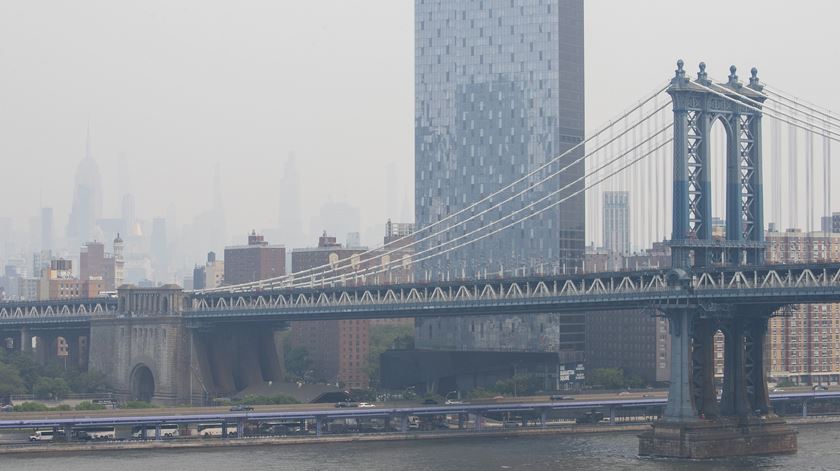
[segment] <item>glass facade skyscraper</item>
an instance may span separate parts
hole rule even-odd
[[[572,147],[584,138],[583,0],[415,0],[415,210],[418,227],[428,226],[507,185]],[[584,197],[582,193],[545,212],[500,233],[431,260],[422,266],[423,276],[437,277],[442,272],[471,276],[484,269],[495,272],[537,266],[572,270],[581,263],[584,250]],[[441,237],[436,242],[450,240],[542,198],[550,192],[570,184],[584,174],[582,161],[536,190]],[[535,181],[581,156],[577,151],[529,180]],[[566,197],[584,186],[582,180],[551,201]],[[495,203],[511,195],[507,192],[495,198]],[[547,202],[533,208],[541,209]]]
[[[584,139],[584,73],[583,0],[415,0],[415,211],[418,230],[439,221],[506,186],[573,147]],[[582,161],[531,192],[417,248],[421,251],[454,239],[524,207],[559,189],[566,188],[550,202],[566,201],[495,235],[418,264],[417,278],[467,277],[502,272],[507,276],[540,266],[545,272],[572,271],[582,263],[584,251],[584,194],[572,195],[583,188],[584,165]],[[560,316],[533,316],[520,322],[513,319],[417,320],[417,340],[419,348],[494,350],[583,350],[583,325],[565,330]],[[529,179],[532,183],[568,165],[583,154],[578,149]],[[528,184],[524,182],[455,219],[460,222],[515,193]],[[492,230],[548,205],[548,200],[522,212],[519,217],[491,226]],[[505,329],[517,329],[515,335],[504,334]],[[468,238],[477,239],[484,231]],[[464,243],[465,239],[444,248]]]

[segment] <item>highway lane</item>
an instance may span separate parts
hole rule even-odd
[[[221,414],[229,411],[230,406],[214,406],[212,407],[168,407],[141,409],[111,409],[91,411],[55,411],[33,412],[13,412],[0,414],[0,420],[18,420],[84,418],[157,416],[168,415],[174,416],[204,414]],[[663,390],[621,393],[592,393],[572,395],[566,395],[578,401],[587,401],[652,398],[667,398],[667,391]],[[335,409],[335,403],[315,404],[305,403],[303,404],[275,405],[263,405],[253,406],[256,412],[330,411]],[[483,405],[546,403],[552,402],[549,395],[542,396],[507,397],[498,400],[490,398],[463,400],[464,404]],[[419,406],[422,401],[392,401],[380,403],[376,403],[377,408],[386,409],[414,407]]]
[[[523,411],[533,409],[579,409],[603,407],[639,407],[663,405],[667,398],[667,391],[655,390],[631,392],[569,395],[572,399],[552,401],[549,396],[522,397],[498,399],[481,399],[450,405],[422,405],[415,401],[405,401],[377,403],[376,407],[367,409],[349,408],[336,408],[334,404],[304,404],[255,406],[252,412],[231,412],[228,407],[189,407],[134,409],[110,409],[95,411],[59,411],[6,413],[0,414],[0,428],[8,428],[13,424],[86,422],[91,423],[101,422],[113,419],[114,423],[136,423],[165,420],[185,423],[191,420],[208,420],[221,418],[258,420],[262,419],[325,416],[337,417],[415,414],[453,413],[479,411]],[[814,391],[800,388],[771,394],[772,400],[800,400],[804,398],[840,398],[840,391]]]

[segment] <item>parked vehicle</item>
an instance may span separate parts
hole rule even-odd
[[[238,412],[243,411],[253,411],[254,409],[255,408],[249,405],[240,404],[236,404],[230,408],[230,411]]]
[[[147,425],[145,426],[136,426],[132,428],[132,438],[139,439],[143,438],[143,430],[145,427],[145,438],[152,439],[156,437],[156,427],[152,425]],[[172,438],[180,435],[178,424],[162,424],[160,427],[160,436],[166,438]]]
[[[79,440],[111,440],[115,439],[115,428],[112,426],[87,426],[85,427],[73,428],[73,436]]]
[[[365,402],[361,402],[357,404],[359,408],[372,408],[376,407],[375,405],[370,403]]]
[[[59,429],[55,432],[51,429],[47,430],[35,430],[32,435],[29,436],[30,441],[52,441],[56,433],[59,435],[65,434],[63,429]]]
[[[218,437],[223,437],[223,428],[221,423],[214,423],[212,424],[199,424],[196,429],[198,435],[205,438]],[[237,436],[237,426],[234,424],[227,424],[226,428],[227,430],[227,436]]]
[[[590,411],[581,416],[576,419],[576,424],[596,424],[600,422],[604,417],[604,413],[598,412]]]
[[[570,400],[574,400],[575,398],[571,396],[561,395],[551,395],[550,398],[553,401]]]
[[[359,403],[354,402],[350,401],[343,401],[335,404],[336,409],[337,408],[352,408],[359,407]]]

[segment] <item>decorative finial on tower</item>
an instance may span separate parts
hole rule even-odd
[[[730,74],[728,77],[728,84],[732,86],[737,86],[739,85],[738,81],[738,77],[736,73],[737,72],[737,68],[735,65],[731,65],[729,71],[730,69]]]
[[[751,70],[751,76],[749,82],[749,87],[757,91],[761,92],[765,86],[760,83],[758,76],[758,70],[755,66]]]
[[[677,60],[677,68],[675,71],[675,76],[670,83],[673,85],[678,85],[683,84],[688,82],[685,76],[684,63],[682,59]]]
[[[700,62],[699,65],[699,71],[697,75],[697,81],[706,84],[708,84],[708,77],[706,71],[706,66],[705,62]]]

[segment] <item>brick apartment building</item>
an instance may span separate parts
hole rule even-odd
[[[286,258],[285,247],[281,245],[270,245],[262,236],[253,231],[248,237],[248,244],[243,246],[231,246],[225,248],[224,265],[224,284],[229,285],[245,283],[281,276],[285,274],[285,262]]]

